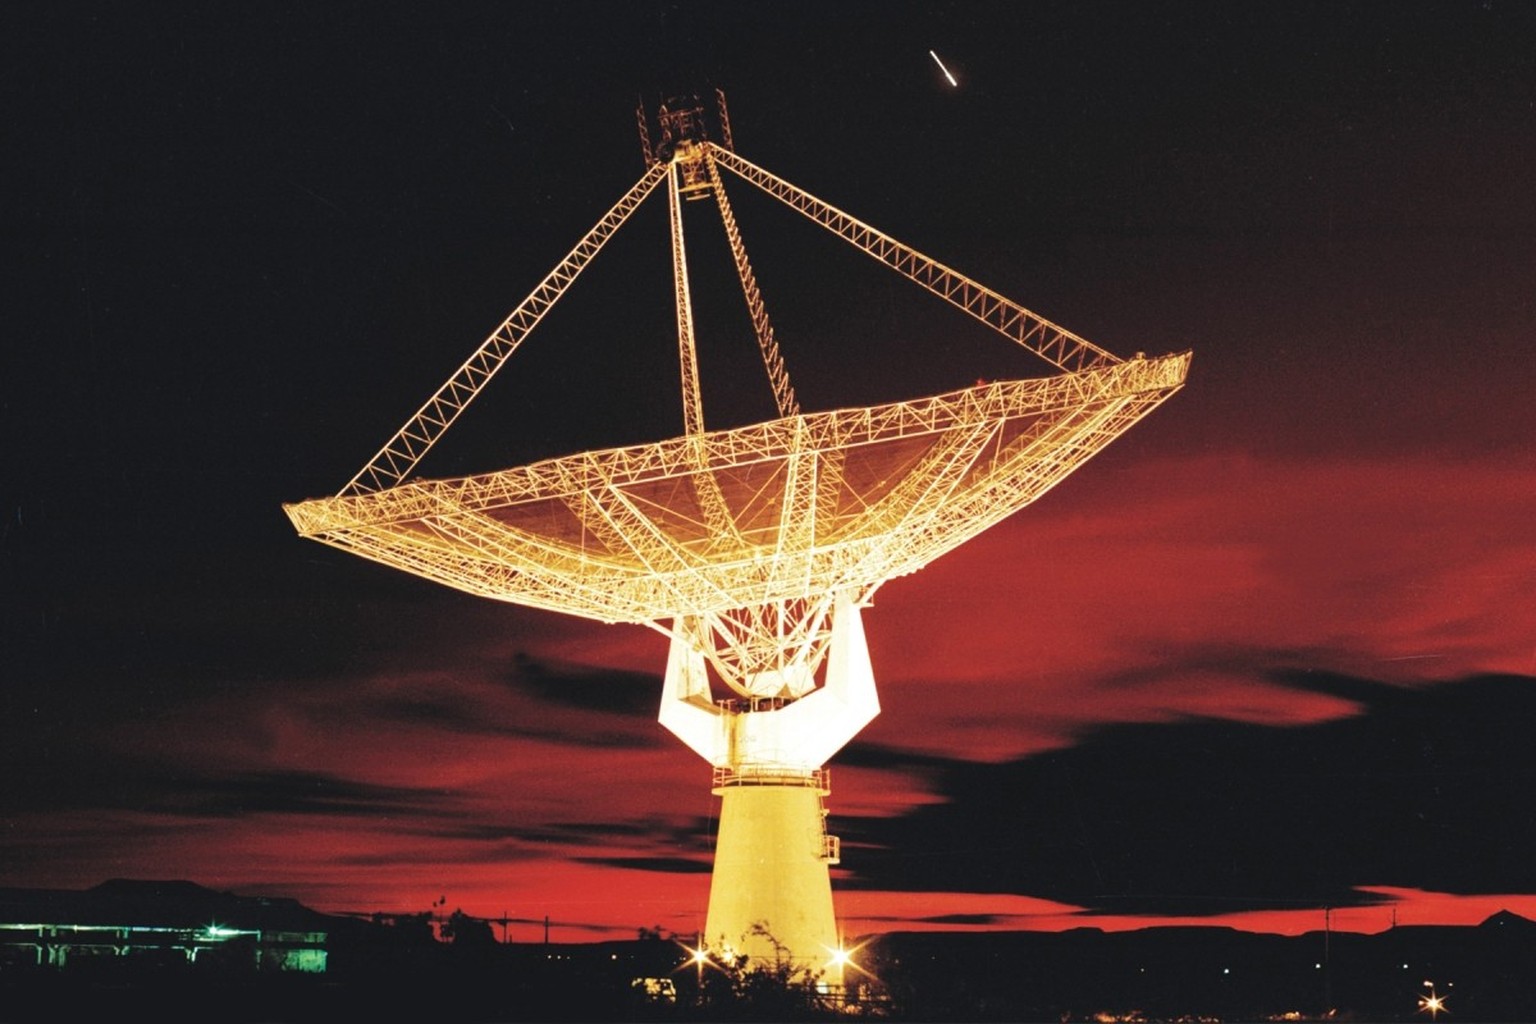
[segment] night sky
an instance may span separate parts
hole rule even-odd
[[[725,88],[742,155],[1116,353],[1195,351],[1187,388],[1039,502],[917,574],[888,583],[864,617],[884,713],[833,761],[830,830],[844,841],[833,885],[846,929],[1130,927],[1191,920],[1286,932],[1404,923],[1473,923],[1502,907],[1536,917],[1536,357],[1536,5],[1483,3],[420,4],[14,4],[0,13],[0,227],[5,301],[0,356],[0,885],[83,888],[113,877],[180,878],[243,893],[293,896],[323,911],[451,911],[515,919],[510,937],[575,940],[702,925],[716,815],[707,766],[654,722],[666,647],[658,635],[479,600],[297,538],[280,504],[336,492],[641,174],[635,101],[702,86]],[[650,200],[420,468],[455,475],[681,433],[664,202]],[[726,182],[793,380],[808,410],[877,403],[1050,368],[731,178]],[[717,223],[689,205],[706,418],[713,427],[771,418],[772,404]]]

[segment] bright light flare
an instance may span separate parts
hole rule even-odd
[[[952,87],[958,87],[958,83],[956,79],[933,49],[929,50],[930,55]]]
[[[1432,1020],[1437,1019],[1439,1012],[1448,1012],[1445,1003],[1445,997],[1441,996],[1435,991],[1432,982],[1427,981],[1423,983],[1430,988],[1429,994],[1418,997],[1418,1009],[1420,1013],[1428,1013]]]
[[[706,966],[719,969],[720,965],[705,946],[691,947],[684,943],[678,941],[677,945],[687,954],[687,959],[676,969],[680,971],[690,967],[694,968],[701,978]]]
[[[840,947],[836,948],[824,947],[827,951],[829,957],[826,967],[830,969],[850,969],[873,979],[874,976],[854,960],[854,956],[868,944],[867,941],[849,949]]]

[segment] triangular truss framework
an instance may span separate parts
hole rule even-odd
[[[1182,386],[1191,355],[1120,358],[785,181],[734,152],[721,95],[719,142],[711,140],[699,107],[661,108],[661,139],[653,148],[640,112],[646,168],[641,177],[336,496],[284,506],[300,534],[471,593],[606,621],[645,623],[703,653],[719,677],[743,694],[798,696],[808,690],[828,648],[833,594],[861,604],[888,578],[910,573],[1039,497]],[[685,433],[666,442],[589,452],[464,479],[407,481],[419,463],[643,201],[664,185],[668,195]],[[1053,377],[985,383],[948,394],[879,406],[805,414],[799,406],[722,181],[722,170],[753,186],[1063,371]],[[704,425],[680,206],[689,199],[713,199],[719,211],[780,415],[771,422],[712,433]]]

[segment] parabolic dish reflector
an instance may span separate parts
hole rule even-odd
[[[1182,385],[1190,356],[1187,352],[1153,359],[1141,358],[1048,378],[1000,381],[913,401],[803,415],[655,443],[581,453],[482,475],[410,482],[373,493],[313,499],[285,507],[300,534],[474,594],[610,622],[645,622],[842,591],[867,592],[888,578],[910,573],[1038,498]]]

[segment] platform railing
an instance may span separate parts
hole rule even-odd
[[[813,788],[823,795],[830,793],[830,769],[822,768],[808,771],[785,766],[769,766],[745,765],[741,766],[715,766],[713,770],[712,788],[716,790],[728,788],[750,786],[772,786]]]

